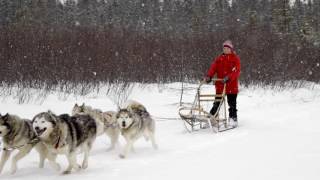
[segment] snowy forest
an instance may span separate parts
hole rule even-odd
[[[271,84],[299,80],[319,82],[320,72],[320,0],[231,0],[137,0],[133,1],[123,0],[67,0],[63,2],[51,0],[0,0],[0,62],[1,66],[0,77],[3,87],[18,84],[24,87],[54,87],[65,83],[94,85],[102,83],[124,82],[161,83],[184,81],[194,82],[202,78],[214,57],[222,53],[222,42],[227,39],[231,39],[235,45],[236,53],[240,56],[242,69],[240,81],[242,85],[259,84]]]

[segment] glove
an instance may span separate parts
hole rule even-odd
[[[224,77],[222,81],[224,84],[228,82],[229,81],[229,77],[227,76],[225,77]]]
[[[204,83],[210,83],[212,79],[209,77],[204,77],[203,80]]]

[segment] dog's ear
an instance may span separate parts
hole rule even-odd
[[[117,111],[118,113],[121,109],[119,105],[117,105]]]
[[[33,124],[35,120],[35,117],[33,117],[31,121]]]
[[[117,120],[119,118],[121,113],[123,110],[124,109],[119,108],[119,109],[115,116]]]
[[[51,119],[55,121],[56,120],[55,115],[51,110],[47,110],[49,111],[47,112]]]
[[[84,112],[85,104],[86,103],[82,103],[81,107],[80,105],[79,108],[80,106],[80,111],[83,112]]]
[[[128,111],[128,114],[129,118],[132,118],[133,114],[131,111]]]
[[[8,121],[9,119],[9,114],[7,113],[3,116],[2,117],[4,121]]]
[[[51,122],[55,125],[57,121],[56,115],[51,111],[49,109],[48,114],[49,117]]]

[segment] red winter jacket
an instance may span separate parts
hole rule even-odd
[[[209,69],[207,73],[207,76],[211,78],[216,74],[218,79],[222,79],[226,77],[227,75],[229,78],[229,80],[226,85],[226,94],[237,94],[238,92],[238,79],[240,75],[240,60],[239,58],[236,54],[233,53],[229,54],[223,54],[219,56],[214,60]],[[216,90],[216,94],[220,94],[223,92],[223,88],[224,84],[220,81],[216,81],[215,84]]]

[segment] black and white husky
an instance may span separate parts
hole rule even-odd
[[[97,136],[99,136],[105,134],[110,138],[111,144],[108,150],[113,150],[118,142],[120,131],[119,127],[116,120],[116,112],[112,111],[102,112],[101,110],[97,109],[93,109],[92,107],[88,106],[83,103],[80,107],[78,104],[75,104],[72,110],[72,115],[81,114],[87,114],[94,118],[96,120],[97,126]]]
[[[91,116],[87,115],[80,115],[70,116],[66,114],[60,115],[58,116],[49,111],[40,113],[35,116],[32,121],[33,128],[39,138],[51,153],[56,156],[60,154],[66,155],[69,164],[67,168],[63,173],[67,174],[71,173],[72,169],[77,170],[81,168],[86,169],[88,166],[88,161],[89,153],[91,149],[93,143],[96,137],[97,126],[95,120]],[[77,164],[77,152],[84,152],[84,159],[81,166]]]
[[[121,132],[127,143],[123,151],[120,155],[120,158],[124,158],[127,157],[129,151],[133,149],[133,145],[135,141],[143,135],[144,136],[146,140],[151,140],[152,145],[154,149],[157,149],[158,147],[155,140],[155,122],[147,111],[145,107],[141,104],[135,101],[129,101],[125,107],[125,108],[119,110],[116,116]]]
[[[17,165],[18,161],[27,155],[31,151],[34,146],[39,153],[40,157],[40,162],[39,166],[41,169],[44,165],[44,161],[47,156],[47,151],[45,147],[37,138],[36,134],[33,130],[31,121],[26,119],[22,119],[15,115],[12,115],[7,113],[7,114],[3,116],[0,113],[0,137],[2,137],[2,141],[3,145],[2,154],[0,164],[0,173],[1,173],[6,162],[9,158],[11,154],[14,150],[18,150],[18,153],[12,158],[11,169],[11,174],[15,173],[17,169]]]

